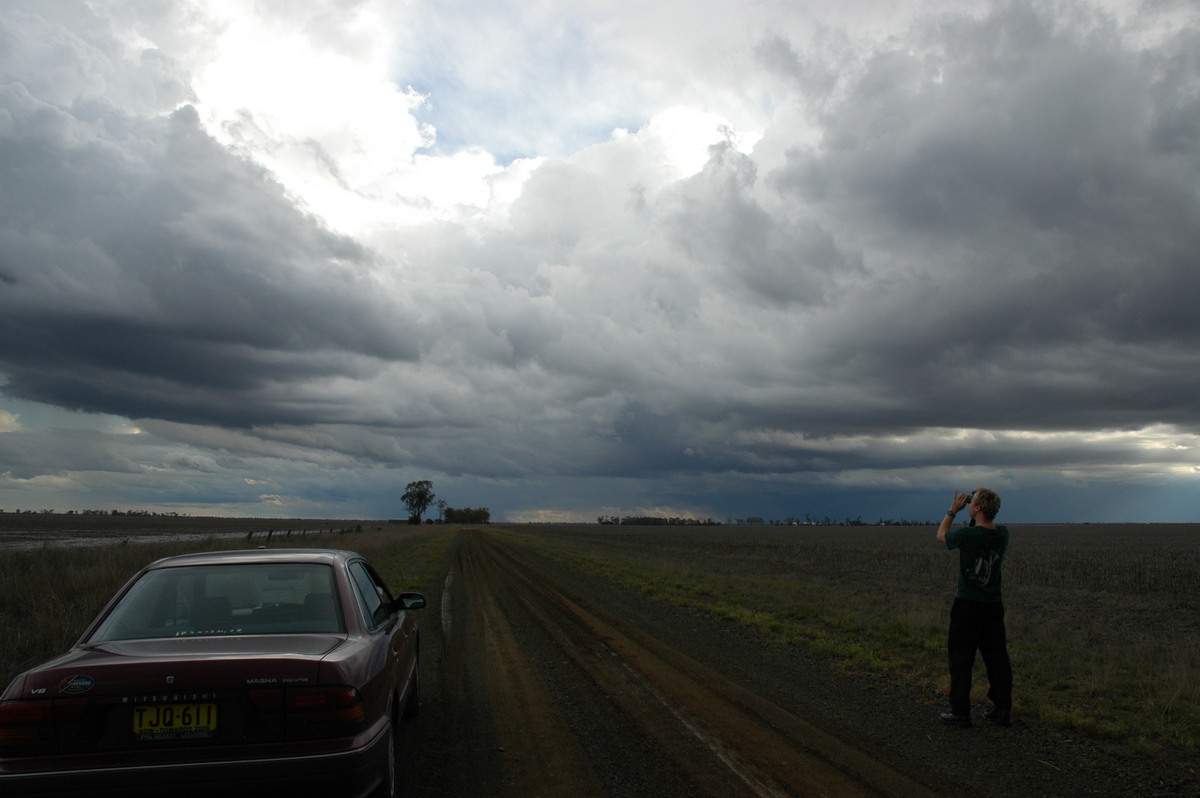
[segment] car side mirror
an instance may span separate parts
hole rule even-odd
[[[401,593],[394,604],[397,610],[412,610],[421,609],[426,606],[426,599],[422,594],[416,593]]]

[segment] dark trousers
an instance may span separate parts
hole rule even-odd
[[[989,683],[988,697],[998,710],[1010,711],[1012,702],[1012,671],[1007,646],[1003,604],[955,598],[951,612],[948,640],[951,710],[957,714],[970,715],[972,675],[977,649],[982,656]]]

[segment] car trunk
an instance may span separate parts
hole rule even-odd
[[[118,641],[77,649],[30,675],[23,686],[21,699],[35,711],[44,700],[55,703],[51,718],[26,745],[25,755],[68,754],[148,748],[189,748],[276,742],[315,736],[324,729],[320,722],[331,710],[352,700],[340,686],[332,692],[320,683],[322,658],[344,641],[335,635],[273,635]]]

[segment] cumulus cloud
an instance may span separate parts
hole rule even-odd
[[[27,493],[38,478],[70,479],[76,495],[135,494],[125,473],[156,484],[159,504],[394,516],[395,483],[428,477],[513,517],[595,517],[621,505],[705,516],[802,514],[806,506],[901,508],[950,482],[985,479],[1034,497],[1033,485],[1190,484],[1194,481],[1197,247],[1200,64],[1194,10],[1135,8],[1112,3],[868,4],[808,13],[787,2],[682,14],[670,4],[289,4],[159,3],[9,4],[0,16],[0,389],[7,400],[85,412],[33,430],[0,409],[0,471]],[[80,421],[92,413],[133,420],[139,434],[118,436]]]
[[[105,88],[131,68],[120,52],[111,52],[112,68],[90,76],[102,91],[81,80],[75,97],[64,96],[61,84],[34,96],[14,53],[7,60],[4,105],[13,122],[0,143],[0,163],[6,187],[0,205],[6,223],[0,233],[0,261],[7,388],[13,395],[68,407],[133,416],[184,418],[243,424],[295,416],[270,396],[288,384],[368,371],[367,362],[416,357],[415,333],[404,325],[401,297],[386,297],[377,288],[376,255],[297,209],[277,182],[259,166],[217,144],[202,127],[190,104],[148,115],[117,105]],[[74,50],[84,45],[65,36],[47,37],[38,50]]]

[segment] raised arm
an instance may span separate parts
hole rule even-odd
[[[970,493],[955,493],[949,509],[942,519],[937,531],[937,541],[945,543],[946,534],[953,528],[955,515],[965,507],[970,501]]]

